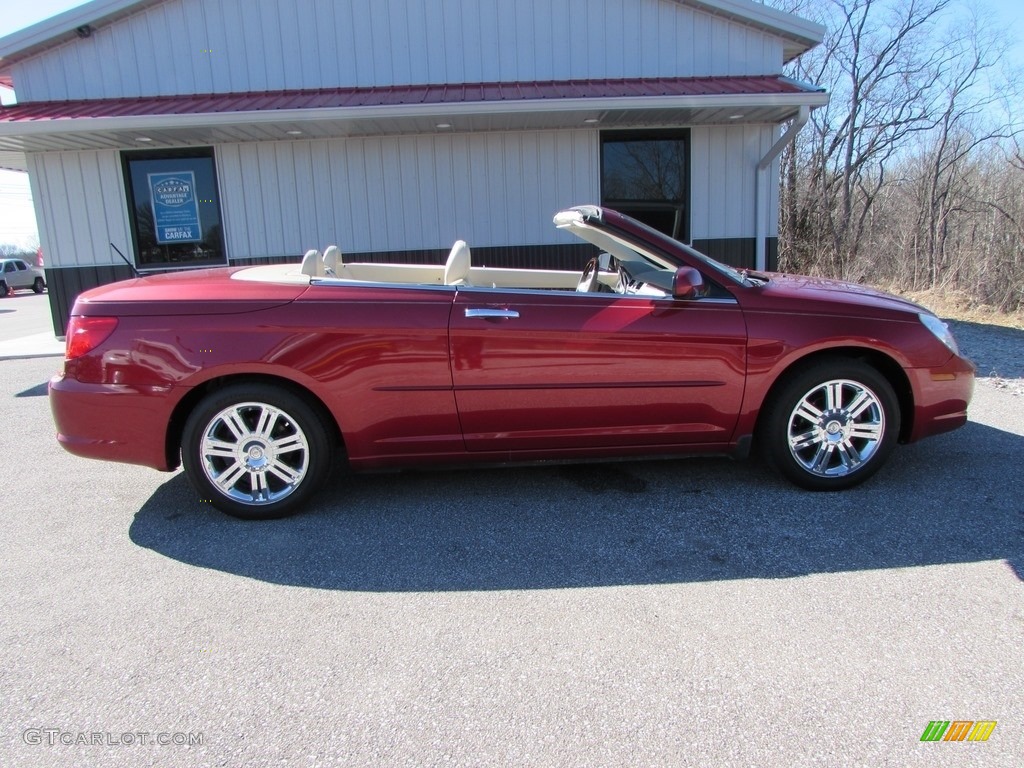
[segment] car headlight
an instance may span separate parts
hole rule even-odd
[[[948,327],[949,326],[933,314],[921,313],[918,316],[923,325],[945,345],[952,353],[959,355],[959,350],[958,345]]]

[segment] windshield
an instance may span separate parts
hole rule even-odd
[[[742,285],[750,285],[742,272],[717,261],[641,222],[612,210],[587,206],[559,212],[554,220],[559,229],[567,229],[581,238],[616,257],[620,261],[635,261],[639,258],[658,269],[673,272],[685,263],[673,257],[674,252],[682,251],[696,266],[730,282]]]
[[[662,242],[680,249],[703,266],[737,283],[746,284],[746,276],[738,270],[713,259],[685,244],[668,236],[644,223],[630,217],[618,214],[624,218],[629,218],[630,223],[644,232],[646,236],[656,243]],[[675,269],[676,265],[669,267]]]

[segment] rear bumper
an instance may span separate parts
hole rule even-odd
[[[910,369],[906,371],[910,381],[915,401],[912,428],[906,442],[914,442],[923,438],[957,429],[967,422],[967,409],[973,393],[975,381],[975,366],[967,359],[954,355],[942,366],[934,368]]]
[[[177,461],[168,461],[166,435],[173,406],[172,389],[152,387],[144,388],[105,384],[88,384],[56,374],[49,382],[49,399],[59,442],[68,452],[82,457],[142,465],[165,471],[175,469]]]

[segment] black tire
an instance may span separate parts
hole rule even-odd
[[[333,439],[324,426],[321,414],[302,398],[283,388],[267,384],[255,383],[233,385],[213,393],[199,403],[186,420],[182,441],[182,461],[186,475],[202,500],[235,517],[250,520],[263,520],[284,517],[296,512],[312,497],[325,480],[333,459]],[[206,443],[207,435],[218,444]],[[226,418],[230,418],[234,429],[229,427]]]
[[[7,297],[12,293],[9,288],[8,284],[4,281],[0,280],[0,298]]]
[[[42,277],[37,277],[34,281],[33,286],[33,291],[37,294],[42,294],[45,288],[45,283]]]
[[[761,452],[767,462],[796,485],[812,491],[834,491],[852,487],[868,479],[883,465],[896,443],[900,429],[900,413],[898,400],[892,387],[884,376],[867,364],[847,358],[826,358],[790,377],[772,397],[762,415],[762,424],[758,436]]]

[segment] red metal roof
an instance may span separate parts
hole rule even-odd
[[[84,100],[19,103],[0,109],[0,123],[153,115],[184,115],[364,107],[409,104],[452,104],[484,102],[602,98],[792,94],[815,92],[821,89],[800,84],[780,76],[751,76],[746,77],[662,78],[427,85],[412,85],[370,88],[347,88]]]

